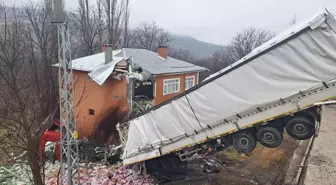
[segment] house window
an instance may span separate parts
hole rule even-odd
[[[96,112],[92,109],[89,109],[89,115],[94,115],[95,113]]]
[[[174,93],[178,93],[180,90],[180,78],[175,78],[173,79],[166,79],[162,82],[164,83],[163,86],[163,95],[173,94]]]
[[[195,77],[193,76],[187,76],[189,77],[185,77],[185,90],[187,90],[191,88],[195,85]]]

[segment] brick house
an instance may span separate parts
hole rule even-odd
[[[128,85],[125,74],[115,71],[116,66],[122,65],[126,72],[129,64],[128,60],[121,57],[116,57],[112,58],[112,50],[110,50],[110,59],[107,59],[108,52],[104,52],[72,60],[74,87],[74,99],[77,127],[79,138],[87,138],[90,140],[95,140],[97,144],[102,144],[106,143],[111,144],[118,144],[119,140],[119,136],[115,126],[126,117],[129,112],[129,106],[127,96],[127,91]],[[90,73],[97,73],[94,80],[90,77]],[[61,64],[55,64],[54,67],[59,67]],[[113,51],[114,52],[121,52],[121,50]]]
[[[175,96],[198,83],[199,73],[207,70],[207,69],[176,59],[167,56],[167,47],[160,47],[157,53],[142,49],[137,49],[125,48],[113,51],[104,47],[101,53],[79,58],[72,60],[73,76],[74,80],[75,104],[76,119],[79,138],[86,138],[95,140],[99,144],[107,143],[110,144],[118,144],[119,138],[116,128],[116,124],[124,119],[130,112],[132,98],[138,96],[145,96],[151,100],[153,105],[159,104]],[[133,88],[127,81],[126,75],[129,71],[131,63],[133,69],[140,68],[142,69],[141,75],[144,81],[135,81]],[[132,91],[133,97],[129,97],[128,91]],[[59,67],[58,63],[53,67]]]
[[[193,64],[170,57],[168,57],[168,48],[165,46],[160,46],[157,53],[144,49],[140,49],[124,48],[122,53],[116,54],[116,57],[124,56],[124,58],[130,58],[134,66],[142,68],[142,73],[146,80],[141,82],[139,81],[135,82],[134,93],[135,97],[145,96],[153,100],[153,105],[158,105],[190,88],[199,83],[199,73],[207,71],[207,69]]]

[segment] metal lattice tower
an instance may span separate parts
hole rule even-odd
[[[77,139],[78,135],[77,131],[74,106],[75,106],[74,95],[73,70],[72,72],[71,57],[69,31],[66,23],[61,23],[57,25],[58,29],[58,34],[59,60],[61,65],[59,69],[60,95],[60,107],[61,111],[60,118],[62,124],[60,129],[61,133],[61,172],[61,180],[64,181],[64,176],[66,172],[68,177],[67,182],[68,185],[73,185],[73,177],[76,178],[74,173],[78,173],[79,178],[79,173],[77,168],[78,164],[78,148]],[[66,166],[64,163],[66,160]]]
[[[78,154],[78,142],[77,140],[78,136],[76,124],[75,108],[74,91],[74,84],[72,66],[71,56],[70,39],[70,35],[67,23],[65,21],[65,15],[63,11],[63,0],[53,0],[53,11],[52,22],[57,24],[58,44],[58,57],[60,66],[59,67],[59,78],[60,112],[60,117],[61,125],[60,129],[61,135],[61,139],[60,146],[61,144],[60,179],[60,184],[68,184],[66,185],[80,184],[80,176],[78,168],[78,163],[79,159]],[[66,175],[68,177],[65,179]]]

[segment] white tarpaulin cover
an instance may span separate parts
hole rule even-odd
[[[135,156],[140,151],[150,151],[161,146],[163,143],[167,144],[171,139],[178,138],[186,134],[190,135],[196,131],[200,131],[208,125],[212,126],[219,121],[240,113],[247,110],[255,108],[266,103],[270,103],[316,86],[336,78],[336,30],[334,18],[325,9],[306,21],[294,25],[290,29],[279,35],[255,50],[245,57],[231,66],[221,71],[202,83],[191,89],[185,94],[173,99],[168,103],[155,107],[148,112],[130,121],[128,139],[124,150],[123,159]]]

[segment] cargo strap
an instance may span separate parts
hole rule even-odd
[[[186,94],[185,96],[187,101],[195,117],[195,118],[197,121],[199,125],[202,129],[204,132],[204,129],[201,124],[193,108],[192,107],[188,98]],[[195,131],[197,135],[197,131],[195,129]]]
[[[234,122],[234,124],[236,127],[239,132],[241,130],[237,122]]]

